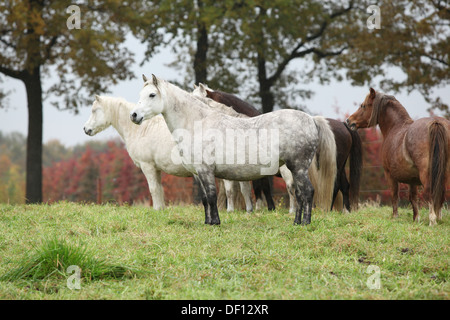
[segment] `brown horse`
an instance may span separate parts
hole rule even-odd
[[[393,212],[393,217],[398,217],[398,183],[405,183],[410,185],[410,194],[409,198],[413,208],[413,220],[418,221],[418,207],[417,190],[419,185],[424,185],[425,199],[430,205],[430,211],[429,215],[430,225],[436,224],[436,216],[440,221],[442,217],[441,209],[445,200],[446,185],[449,181],[450,175],[450,121],[440,117],[429,117],[413,121],[404,107],[394,97],[377,92],[370,87],[370,91],[358,110],[347,119],[347,124],[354,130],[379,125],[383,136],[382,153],[382,160],[386,177],[391,189]]]
[[[338,192],[341,191],[343,197],[344,207],[349,211],[358,208],[359,198],[360,181],[362,169],[362,146],[361,139],[357,131],[350,130],[347,125],[343,122],[328,118],[327,119],[330,127],[334,134],[337,150],[336,158],[337,172],[332,201],[332,208]],[[350,157],[349,174],[350,182],[347,178],[345,168],[346,162]]]

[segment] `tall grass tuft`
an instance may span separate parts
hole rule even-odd
[[[22,260],[19,267],[12,270],[0,277],[0,281],[31,280],[44,280],[53,277],[66,277],[69,275],[66,271],[69,266],[73,265],[78,266],[81,270],[81,277],[87,280],[112,279],[117,279],[126,277],[131,275],[132,271],[127,267],[119,265],[112,265],[104,260],[96,258],[93,254],[87,251],[86,247],[80,245],[76,246],[65,242],[64,240],[52,239],[43,242],[41,246],[35,250],[35,252]]]

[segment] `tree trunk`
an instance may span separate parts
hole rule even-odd
[[[206,27],[204,23],[199,21],[197,24],[198,25],[197,34],[197,45],[196,52],[194,57],[194,61],[195,83],[198,85],[199,82],[206,84],[207,82],[207,62],[208,40],[208,32]],[[193,186],[193,200],[195,204],[201,203],[202,199],[202,193],[201,188],[198,181],[194,179]],[[199,3],[200,6],[200,0]]]
[[[271,91],[272,84],[270,80],[267,79],[266,65],[266,61],[264,57],[261,53],[258,53],[258,70],[259,92],[259,96],[261,100],[262,108],[262,112],[265,113],[272,112],[274,107],[274,97]]]
[[[198,23],[197,40],[197,45],[194,62],[195,81],[197,85],[199,82],[206,83],[207,79],[207,62],[208,40],[208,34],[207,29],[204,23]]]
[[[37,66],[29,73],[23,79],[26,88],[28,107],[28,131],[27,144],[26,167],[26,203],[38,203],[42,202],[42,149],[43,127],[43,116],[42,95],[42,91],[40,73],[40,66]]]

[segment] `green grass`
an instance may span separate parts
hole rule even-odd
[[[428,226],[427,209],[421,209],[421,223],[412,223],[412,211],[408,208],[399,209],[399,219],[391,219],[391,207],[363,207],[358,212],[347,213],[313,211],[312,224],[308,226],[293,226],[293,216],[283,209],[247,214],[243,212],[221,213],[221,226],[204,225],[203,208],[194,206],[172,207],[160,212],[143,207],[77,204],[62,202],[52,205],[0,205],[0,299],[450,299],[449,275],[450,223],[449,210],[444,211],[444,219],[432,228]],[[81,267],[81,289],[68,289],[67,282],[69,264]],[[367,284],[373,274],[367,272],[370,265],[379,267],[381,289],[370,289]]]

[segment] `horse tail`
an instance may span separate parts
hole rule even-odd
[[[317,178],[314,184],[315,188],[315,201],[317,206],[325,211],[329,211],[331,207],[332,199],[337,171],[336,158],[337,153],[336,148],[336,144],[334,135],[326,119],[321,116],[315,116],[313,118],[319,133],[319,144],[310,171],[317,171]]]
[[[436,214],[438,214],[445,199],[446,185],[445,187],[446,177],[446,173],[447,163],[449,159],[448,141],[447,130],[441,123],[435,120],[430,124],[429,129],[430,152],[429,153],[429,166],[430,192],[434,210]]]
[[[349,176],[350,180],[350,191],[349,189],[351,208],[357,210],[359,202],[359,195],[363,161],[362,160],[362,143],[361,138],[358,132],[350,129],[346,126],[351,135],[352,139],[352,145],[350,151],[350,164],[349,166],[350,172]]]

